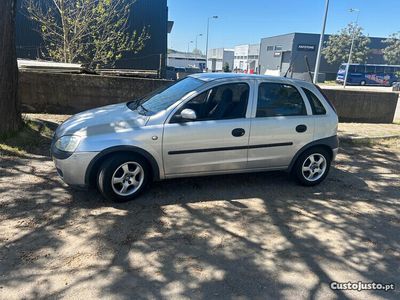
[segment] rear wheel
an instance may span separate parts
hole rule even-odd
[[[135,199],[144,190],[148,183],[151,176],[148,164],[142,157],[128,154],[122,154],[120,155],[116,154],[103,163],[100,168],[97,179],[97,184],[99,190],[105,198],[118,202],[126,202]]]
[[[329,171],[331,162],[331,157],[330,153],[326,150],[322,148],[313,148],[307,150],[301,154],[297,160],[293,171],[296,178],[299,183],[306,186],[313,186],[318,184],[323,181],[326,177]]]

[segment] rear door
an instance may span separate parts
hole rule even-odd
[[[289,84],[276,82],[258,81],[257,96],[256,95],[257,102],[254,107],[251,122],[251,130],[249,142],[248,163],[248,168],[263,168],[280,169],[288,166],[297,151],[306,144],[313,140],[314,126],[310,105],[303,97],[304,92],[299,90],[296,86]]]
[[[188,101],[176,110],[164,126],[163,145],[163,159],[166,176],[181,174],[193,174],[240,169],[245,168],[247,163],[247,151],[250,129],[250,111],[251,99],[253,92],[252,85],[255,83],[251,80],[216,84]],[[179,120],[180,112],[186,108],[194,110],[197,116],[196,120],[191,121]]]

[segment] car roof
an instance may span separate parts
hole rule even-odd
[[[216,80],[227,79],[239,79],[243,80],[250,79],[258,79],[274,81],[285,82],[289,83],[290,82],[294,83],[295,82],[304,82],[303,80],[287,78],[283,77],[267,75],[248,74],[238,73],[195,73],[197,74],[192,74],[188,76],[194,78],[207,82],[208,82]]]

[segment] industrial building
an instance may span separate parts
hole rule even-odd
[[[234,59],[234,49],[216,48],[214,49],[210,49],[208,50],[207,61],[207,68],[209,72],[222,72],[224,68],[224,67],[227,63],[229,66],[229,70],[233,71]]]
[[[259,58],[260,44],[246,44],[244,45],[239,45],[234,47],[234,64],[233,71],[241,73],[248,73],[252,74],[254,73],[258,73],[259,62]]]
[[[202,72],[205,68],[206,64],[206,57],[203,55],[198,54],[194,53],[178,52],[173,52],[168,54],[167,59],[167,66],[169,67],[180,68],[196,68],[201,70]]]
[[[138,0],[132,5],[128,22],[128,30],[132,32],[136,31],[140,33],[145,25],[148,29],[150,39],[146,41],[144,49],[137,53],[128,52],[124,53],[122,58],[116,63],[115,68],[124,69],[155,70],[165,70],[167,54],[167,35],[171,30],[173,25],[173,21],[168,21],[168,13],[167,0]],[[17,30],[16,35],[17,58],[34,59],[42,58],[41,54],[44,47],[44,43],[38,31],[38,25],[29,19],[26,12],[23,7],[23,0],[17,0],[17,7],[16,26]]]
[[[287,76],[306,80],[310,80],[310,75],[309,71],[313,72],[315,65],[320,36],[319,34],[301,33],[292,33],[265,38],[261,40],[259,60],[260,70],[259,74],[267,74],[271,75],[282,76],[290,69]],[[383,57],[382,50],[386,46],[382,41],[386,38],[370,37],[371,42],[369,46],[372,51],[366,63],[375,64],[384,64],[385,62]],[[330,80],[335,80],[340,64],[329,64],[322,55],[319,73],[319,81]],[[324,35],[324,42],[328,41],[330,35]]]

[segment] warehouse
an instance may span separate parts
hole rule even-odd
[[[259,56],[260,44],[245,44],[241,45],[235,46],[234,51],[234,72],[244,73],[258,73],[259,60]]]
[[[222,72],[225,66],[228,66],[230,71],[232,71],[234,62],[234,49],[216,48],[214,49],[210,49],[208,50],[207,61],[207,68],[209,72]]]
[[[292,33],[265,38],[261,40],[259,61],[260,67],[260,74],[266,74],[279,76],[283,76],[291,66],[290,72],[287,75],[294,78],[298,78],[306,80],[310,80],[309,70],[313,71],[315,67],[315,63],[317,54],[320,36],[319,34],[301,33]],[[370,37],[371,42],[369,46],[371,49],[371,53],[366,63],[377,64],[381,64],[385,63],[383,57],[382,50],[386,45],[382,42],[385,38]],[[326,60],[322,56],[320,68],[319,81],[330,80],[334,80],[336,76],[340,64],[328,64]],[[324,41],[329,40],[329,35],[324,35]],[[307,61],[309,66],[307,66]]]

